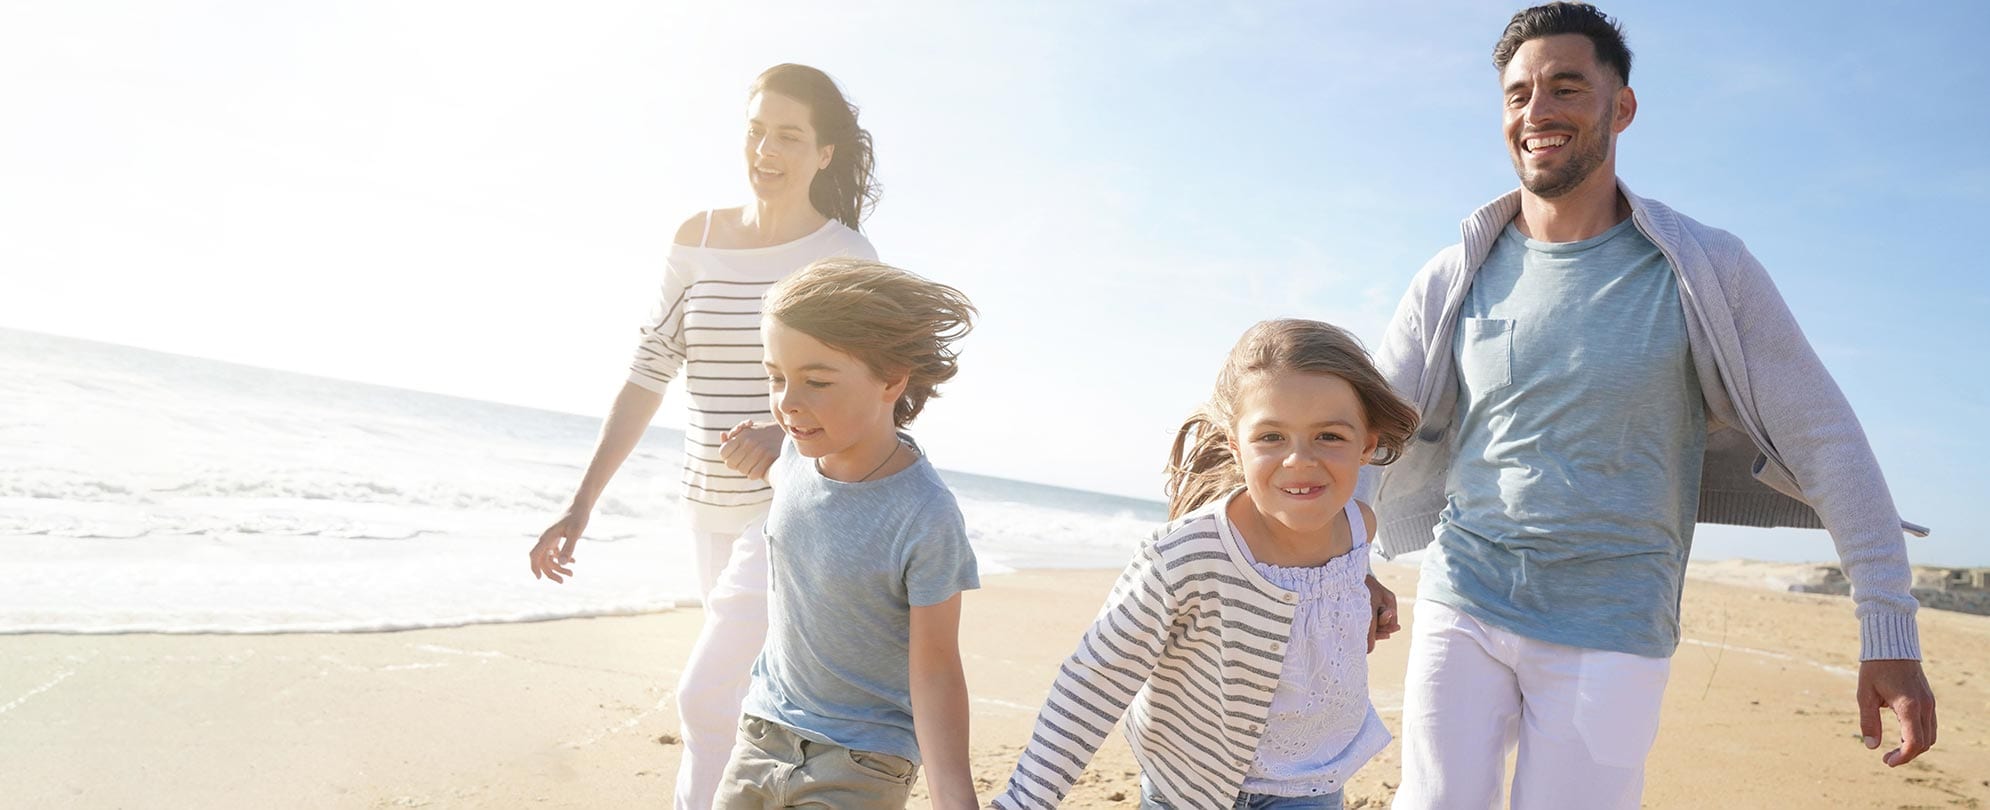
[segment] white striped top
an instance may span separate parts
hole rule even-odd
[[[1231,807],[1253,762],[1281,676],[1286,644],[1297,608],[1298,595],[1277,587],[1252,567],[1222,509],[1229,499],[1221,498],[1160,528],[1144,543],[1118,581],[1095,622],[1060,669],[1005,792],[992,803],[1003,810],[1057,807],[1123,713],[1124,733],[1146,778],[1170,804],[1183,807]]]
[[[661,394],[669,382],[681,376],[690,400],[684,445],[683,494],[694,529],[716,531],[735,529],[764,513],[772,493],[767,484],[730,471],[719,457],[721,434],[747,418],[771,424],[772,417],[759,328],[764,294],[777,282],[819,259],[832,257],[877,258],[866,237],[832,219],[814,233],[784,244],[762,248],[724,249],[672,244],[658,301],[642,327],[628,382]]]

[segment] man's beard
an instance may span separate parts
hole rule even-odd
[[[1608,134],[1614,123],[1614,108],[1606,112],[1599,126],[1592,130],[1593,138],[1581,140],[1572,135],[1570,147],[1578,150],[1569,155],[1564,165],[1559,170],[1541,170],[1529,174],[1523,160],[1525,136],[1517,146],[1514,166],[1524,188],[1538,197],[1549,199],[1560,197],[1581,185],[1608,157],[1610,145]]]

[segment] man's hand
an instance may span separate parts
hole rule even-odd
[[[752,479],[765,480],[767,471],[780,454],[783,431],[778,425],[762,426],[748,419],[722,434],[721,458],[728,468]]]
[[[1884,755],[1883,760],[1890,767],[1898,767],[1911,761],[1935,744],[1937,729],[1935,698],[1918,660],[1868,660],[1861,663],[1856,694],[1861,733],[1868,749],[1879,747],[1882,733],[1881,707],[1891,707],[1901,726],[1901,744]]]
[[[1378,640],[1385,640],[1401,629],[1398,617],[1396,595],[1382,584],[1371,574],[1365,579],[1371,598],[1371,620],[1367,642],[1367,649],[1371,654]]]

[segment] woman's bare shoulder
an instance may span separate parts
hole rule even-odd
[[[712,227],[723,227],[726,223],[738,221],[738,207],[698,211],[680,225],[674,240],[677,245],[697,247],[706,243],[708,233],[707,218],[713,218]]]

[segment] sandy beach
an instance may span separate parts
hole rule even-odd
[[[679,752],[670,689],[697,630],[699,611],[681,610],[651,615],[379,633],[264,635],[0,635],[0,805],[11,807],[149,808],[154,807],[666,807]],[[1684,642],[1677,653],[1646,793],[1646,807],[1881,808],[1974,808],[1990,804],[1990,617],[1923,610],[1921,621],[1928,671],[1940,702],[1940,743],[1914,764],[1890,770],[1858,743],[1852,699],[1856,629],[1847,600],[1694,579],[1685,591]],[[968,601],[963,636],[974,711],[973,749],[983,798],[1004,781],[1058,661],[1068,652],[1116,574],[1090,571],[1034,571],[992,577]],[[1113,738],[1066,804],[1077,808],[1132,808],[1137,773],[1125,746]],[[1373,697],[1386,721],[1396,724],[1407,642],[1401,635],[1373,655]],[[1384,807],[1398,777],[1394,745],[1352,780],[1349,807]],[[1386,564],[1377,571],[1406,598],[1415,595],[1415,570]]]

